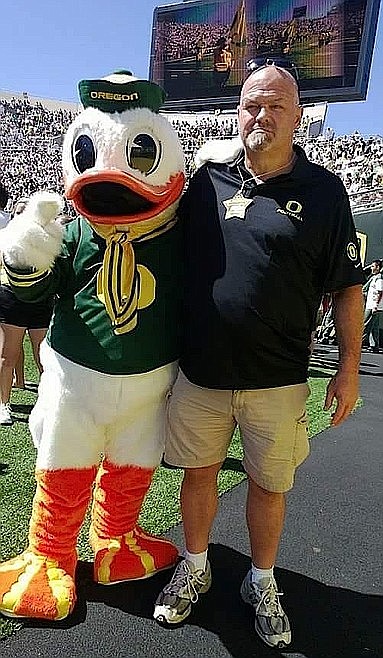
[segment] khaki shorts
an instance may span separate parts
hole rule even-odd
[[[244,454],[243,465],[248,475],[261,487],[271,492],[285,492],[293,486],[295,470],[309,454],[308,428],[306,412],[306,403],[309,393],[309,387],[307,383],[282,387],[251,390],[228,390],[204,388],[191,384],[180,370],[168,400],[167,433],[165,452],[165,461],[171,465],[186,468],[197,468],[209,466],[224,461],[236,424],[240,429]]]

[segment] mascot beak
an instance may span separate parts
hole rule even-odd
[[[88,171],[79,176],[66,191],[67,198],[73,202],[74,206],[78,212],[92,222],[109,225],[133,223],[153,218],[177,201],[181,196],[185,182],[185,177],[183,173],[179,172],[172,176],[165,185],[155,186],[146,183],[125,172],[114,170],[106,170],[102,171]]]

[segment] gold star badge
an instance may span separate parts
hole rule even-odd
[[[224,205],[226,209],[225,220],[233,218],[244,219],[247,207],[252,203],[252,199],[246,198],[239,192],[231,198],[223,201],[223,205]]]

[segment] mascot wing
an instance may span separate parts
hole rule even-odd
[[[53,264],[61,249],[63,230],[63,226],[55,219],[64,209],[64,200],[59,194],[51,192],[37,192],[31,196],[25,209],[21,214],[16,216],[5,228],[0,231],[0,250],[6,262],[12,267],[23,269],[32,267],[41,270],[49,269]]]

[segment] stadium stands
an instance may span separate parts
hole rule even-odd
[[[49,189],[63,192],[61,169],[61,151],[62,137],[74,117],[74,112],[63,107],[52,109],[42,101],[35,103],[26,97],[10,98],[0,97],[0,164],[1,180],[8,190],[13,203],[21,196],[28,196],[39,189]]]
[[[50,189],[63,192],[61,176],[61,147],[63,135],[74,117],[76,106],[42,99],[31,99],[26,95],[16,97],[9,94],[0,94],[0,171],[1,179],[8,189],[13,203],[21,196],[27,196],[38,189]],[[308,131],[303,129],[297,133],[296,140],[305,150],[310,159],[324,166],[341,177],[349,193],[353,207],[371,207],[383,205],[383,136],[364,136],[356,132],[351,135],[337,136],[328,128],[324,135],[315,138],[307,137]],[[177,131],[184,147],[188,177],[193,171],[193,157],[195,152],[207,139],[232,138],[237,132],[235,113],[197,114],[166,114]]]

